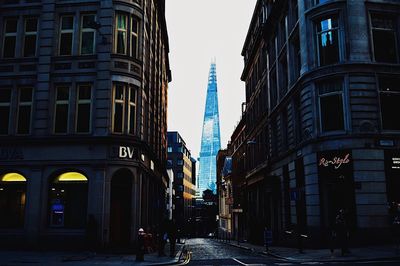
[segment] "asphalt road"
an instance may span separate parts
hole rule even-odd
[[[400,261],[370,261],[330,263],[326,262],[290,262],[263,255],[246,250],[231,246],[213,239],[204,239],[199,238],[195,239],[188,239],[186,242],[186,249],[192,253],[192,257],[188,265],[240,265],[247,266],[270,265],[280,266],[303,265],[340,265],[344,266],[351,265],[387,265],[389,266],[400,265]]]

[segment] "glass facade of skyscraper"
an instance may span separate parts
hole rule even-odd
[[[209,75],[207,93],[203,125],[200,155],[199,159],[200,163],[197,186],[200,197],[205,189],[210,189],[216,194],[216,156],[220,148],[220,133],[219,120],[218,101],[217,88],[216,65],[215,63],[211,63]]]

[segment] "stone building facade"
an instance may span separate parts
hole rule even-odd
[[[48,244],[54,247],[71,244],[76,247],[84,243],[88,232],[92,235],[92,240],[103,246],[128,246],[134,243],[138,228],[156,225],[165,214],[165,195],[168,178],[166,170],[167,142],[167,87],[171,78],[168,55],[168,38],[164,13],[164,1],[146,0],[90,1],[50,0],[2,0],[0,4],[0,138],[0,235],[1,243],[11,243]]]
[[[253,242],[262,243],[264,228],[272,230],[274,242],[283,242],[289,238],[283,232],[294,229],[309,236],[309,243],[324,243],[333,225],[335,216],[340,209],[345,210],[352,239],[367,240],[375,239],[388,240],[390,221],[387,208],[391,202],[400,203],[399,155],[400,145],[399,136],[400,124],[395,115],[399,113],[400,55],[400,1],[380,0],[363,1],[323,0],[259,0],[256,6],[242,52],[245,64],[241,79],[246,82],[246,153],[246,228],[245,237]]]

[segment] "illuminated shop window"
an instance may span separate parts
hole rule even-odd
[[[49,223],[50,227],[71,228],[85,228],[87,217],[87,207],[88,179],[83,174],[76,172],[67,172],[59,175],[49,184]]]
[[[13,173],[7,173],[0,176],[0,228],[22,228],[24,225],[24,219],[26,196],[26,178],[20,174],[11,172]]]

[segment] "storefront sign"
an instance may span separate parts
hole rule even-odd
[[[112,146],[110,150],[110,156],[111,158],[128,159],[137,159],[137,157],[138,157],[136,148],[129,146]]]
[[[350,154],[348,153],[342,156],[328,157],[321,157],[319,160],[319,166],[325,167],[334,166],[335,169],[339,169],[342,165],[349,164],[350,162]]]
[[[134,157],[134,151],[135,151],[133,147],[124,146],[120,146],[119,149],[119,158],[124,158],[133,159]]]
[[[392,157],[392,161],[391,168],[394,169],[400,169],[400,158],[398,157]]]
[[[4,147],[0,148],[0,160],[20,160],[24,159],[23,153],[22,149],[13,147]]]

